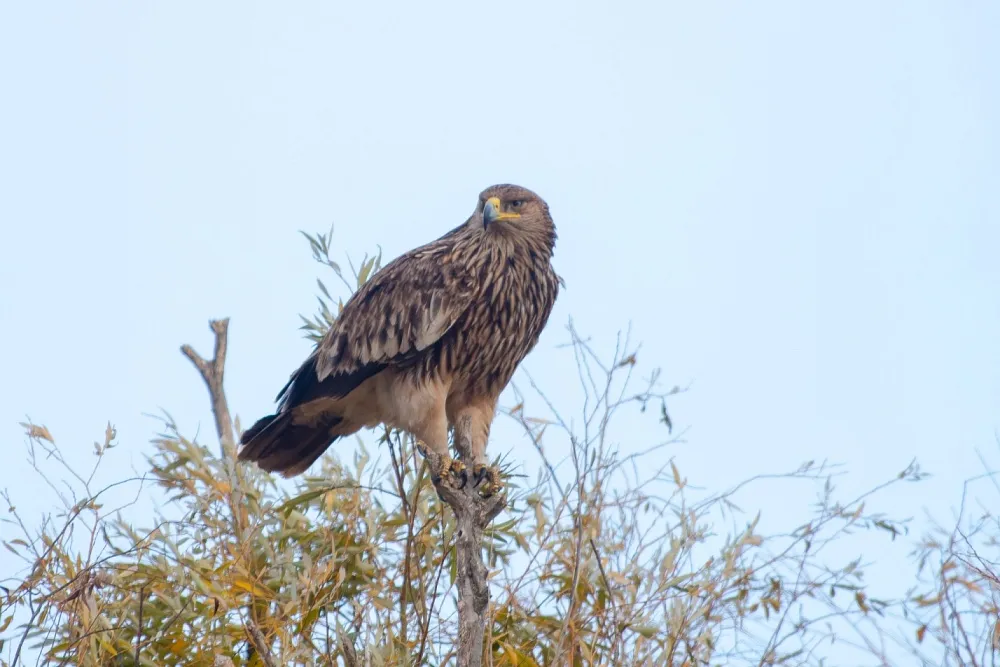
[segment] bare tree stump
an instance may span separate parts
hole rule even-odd
[[[456,533],[455,556],[457,563],[458,614],[459,618],[456,648],[458,667],[481,667],[489,601],[488,570],[483,557],[482,544],[484,529],[506,506],[506,496],[502,493],[484,498],[470,480],[461,480],[454,476],[445,476],[435,486],[440,496],[452,509],[456,517]],[[456,424],[454,435],[455,446],[464,461],[471,461],[471,420],[467,417]],[[437,467],[436,455],[428,449],[425,454],[432,466]]]

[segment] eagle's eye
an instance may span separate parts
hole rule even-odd
[[[513,200],[509,202],[509,204],[510,208],[514,209],[518,209],[522,206],[523,202],[522,200]]]

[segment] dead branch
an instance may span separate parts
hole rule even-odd
[[[181,351],[197,368],[208,388],[218,436],[221,444],[223,455],[235,456],[235,438],[229,409],[223,386],[225,365],[228,341],[228,317],[223,319],[210,321],[210,325],[215,335],[214,357],[210,360],[204,360],[191,346],[186,344],[181,346]]]
[[[481,667],[489,601],[488,570],[483,558],[482,542],[484,529],[506,506],[506,496],[500,493],[484,499],[472,483],[459,481],[447,475],[435,485],[440,496],[452,509],[456,516],[455,555],[457,560],[458,630],[456,641],[457,667]],[[471,448],[471,418],[465,417],[456,424],[454,432],[455,446],[463,459],[470,460]],[[433,451],[427,450],[431,465],[438,468]]]
[[[228,318],[210,321],[210,326],[215,335],[214,354],[212,360],[204,360],[191,346],[186,344],[181,347],[181,352],[195,365],[208,388],[212,410],[223,458],[233,464],[236,483],[229,498],[229,503],[233,518],[233,524],[238,542],[242,542],[247,528],[239,508],[243,501],[243,478],[236,460],[236,445],[232,420],[224,388],[224,376],[228,339]],[[250,618],[246,626],[254,650],[267,667],[274,667],[276,664],[266,641],[257,624],[258,619],[255,607],[252,603],[249,607]]]

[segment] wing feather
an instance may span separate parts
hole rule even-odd
[[[465,269],[429,250],[402,256],[379,271],[355,293],[316,350],[316,372],[319,383],[333,376],[352,374],[370,365],[391,366],[406,363],[438,341],[449,330],[472,303],[474,285],[471,274]]]

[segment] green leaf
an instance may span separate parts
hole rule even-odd
[[[325,494],[329,489],[324,488],[322,489],[312,490],[290,499],[278,507],[275,511],[280,513],[284,513],[287,517],[292,509],[309,502]]]

